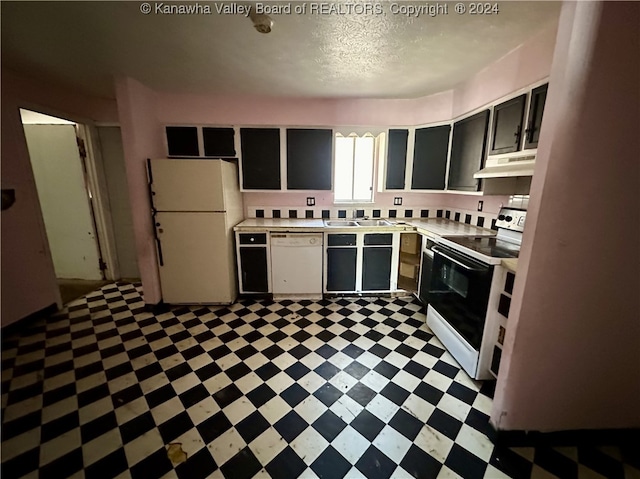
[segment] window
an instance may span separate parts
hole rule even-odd
[[[376,139],[370,134],[359,136],[352,134],[346,137],[338,133],[335,140],[334,202],[373,202],[373,177],[376,147]]]

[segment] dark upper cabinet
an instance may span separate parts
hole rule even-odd
[[[234,135],[235,133],[233,128],[207,127],[203,127],[202,130],[203,136],[204,156],[209,157],[235,157],[236,155],[234,140]]]
[[[287,189],[316,190],[331,190],[333,132],[329,129],[287,129]]]
[[[492,129],[492,137],[490,150],[490,154],[498,154],[514,152],[520,149],[522,134],[524,112],[527,94],[525,94],[495,106],[494,111]]]
[[[198,131],[197,127],[185,126],[167,126],[165,129],[167,142],[168,154],[170,156],[185,157],[196,157],[200,156],[198,140]]]
[[[416,129],[415,136],[412,179],[411,189],[427,189],[444,190],[445,184],[446,167],[450,133],[451,128],[450,124],[436,127]]]
[[[387,165],[385,189],[404,189],[405,185],[406,157],[407,152],[408,130],[404,129],[390,129],[389,134],[387,160]]]
[[[240,128],[240,135],[241,141],[242,185],[244,189],[272,189],[279,190],[281,186],[280,153],[280,130],[276,128]]]
[[[167,141],[168,156],[173,157],[235,157],[236,155],[234,140],[234,128],[202,127],[203,149],[205,151],[200,151],[198,133],[199,127],[193,126],[167,126],[165,129]]]
[[[525,139],[524,148],[537,148],[540,131],[547,94],[548,84],[545,84],[532,90],[530,106],[528,116],[527,129],[525,132]]]
[[[472,116],[459,121],[454,124],[453,131],[452,146],[448,182],[448,189],[467,191],[479,191],[479,181],[472,176],[483,166],[485,155],[489,114],[489,110],[484,110]]]

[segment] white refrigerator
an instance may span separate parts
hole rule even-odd
[[[223,160],[198,159],[151,159],[148,163],[149,188],[152,202],[156,244],[163,301],[170,304],[229,304],[234,302],[237,296],[237,287],[233,240],[233,227],[243,219],[243,205],[239,185],[237,163]]]

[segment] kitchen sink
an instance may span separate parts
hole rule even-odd
[[[354,221],[346,220],[327,220],[326,222],[325,220],[325,225],[329,227],[357,227],[358,225],[359,224]]]
[[[386,220],[382,219],[370,219],[366,220],[358,220],[356,221],[359,226],[392,226],[392,224]]]

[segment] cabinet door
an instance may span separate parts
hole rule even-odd
[[[445,184],[446,165],[448,152],[451,125],[444,125],[436,127],[417,129],[415,133],[415,140],[411,189],[427,189],[444,190]]]
[[[225,219],[222,214],[201,212],[158,212],[155,217],[155,225],[158,242],[158,254],[162,259],[159,271],[163,297],[164,301],[169,304],[229,302],[234,299],[230,293],[228,285],[232,283],[228,259],[226,251],[229,240],[226,234]]]
[[[327,291],[337,292],[344,291],[344,292],[355,291],[356,285],[356,272],[357,248],[327,248]]]
[[[280,130],[276,128],[240,128],[241,148],[242,175],[243,181],[242,185],[244,189],[272,189],[279,190],[281,186],[280,151]]]
[[[331,190],[332,149],[333,141],[333,134],[331,129],[287,129],[287,189],[316,190]]]
[[[492,129],[491,154],[497,154],[514,152],[519,150],[521,142],[523,117],[526,100],[526,95],[522,95],[518,97],[503,103],[494,107],[494,113]]]
[[[533,90],[531,94],[531,101],[528,116],[527,129],[525,132],[525,148],[537,148],[545,104],[547,95],[548,83]]]
[[[419,299],[424,305],[428,305],[428,301],[429,291],[431,279],[431,274],[433,266],[433,258],[427,254],[423,252],[422,255],[422,262],[420,274]]]
[[[485,110],[477,114],[454,123],[450,166],[449,171],[448,190],[476,191],[479,189],[479,181],[472,176],[482,168],[485,156],[489,110]]]
[[[390,285],[392,251],[392,247],[365,247],[363,250],[363,264],[362,291],[390,290]]]
[[[405,185],[406,157],[407,152],[408,130],[404,129],[400,130],[395,130],[391,129],[389,133],[387,160],[387,165],[385,189],[404,189]]]
[[[185,126],[168,126],[165,128],[168,151],[168,156],[177,157],[197,157],[200,155],[198,141],[198,136],[197,127]]]
[[[241,289],[245,292],[268,292],[267,248],[257,247],[239,247],[241,272],[240,281],[242,282]]]
[[[207,127],[203,127],[203,136],[204,156],[220,158],[236,156],[234,137],[235,133],[233,128]]]

